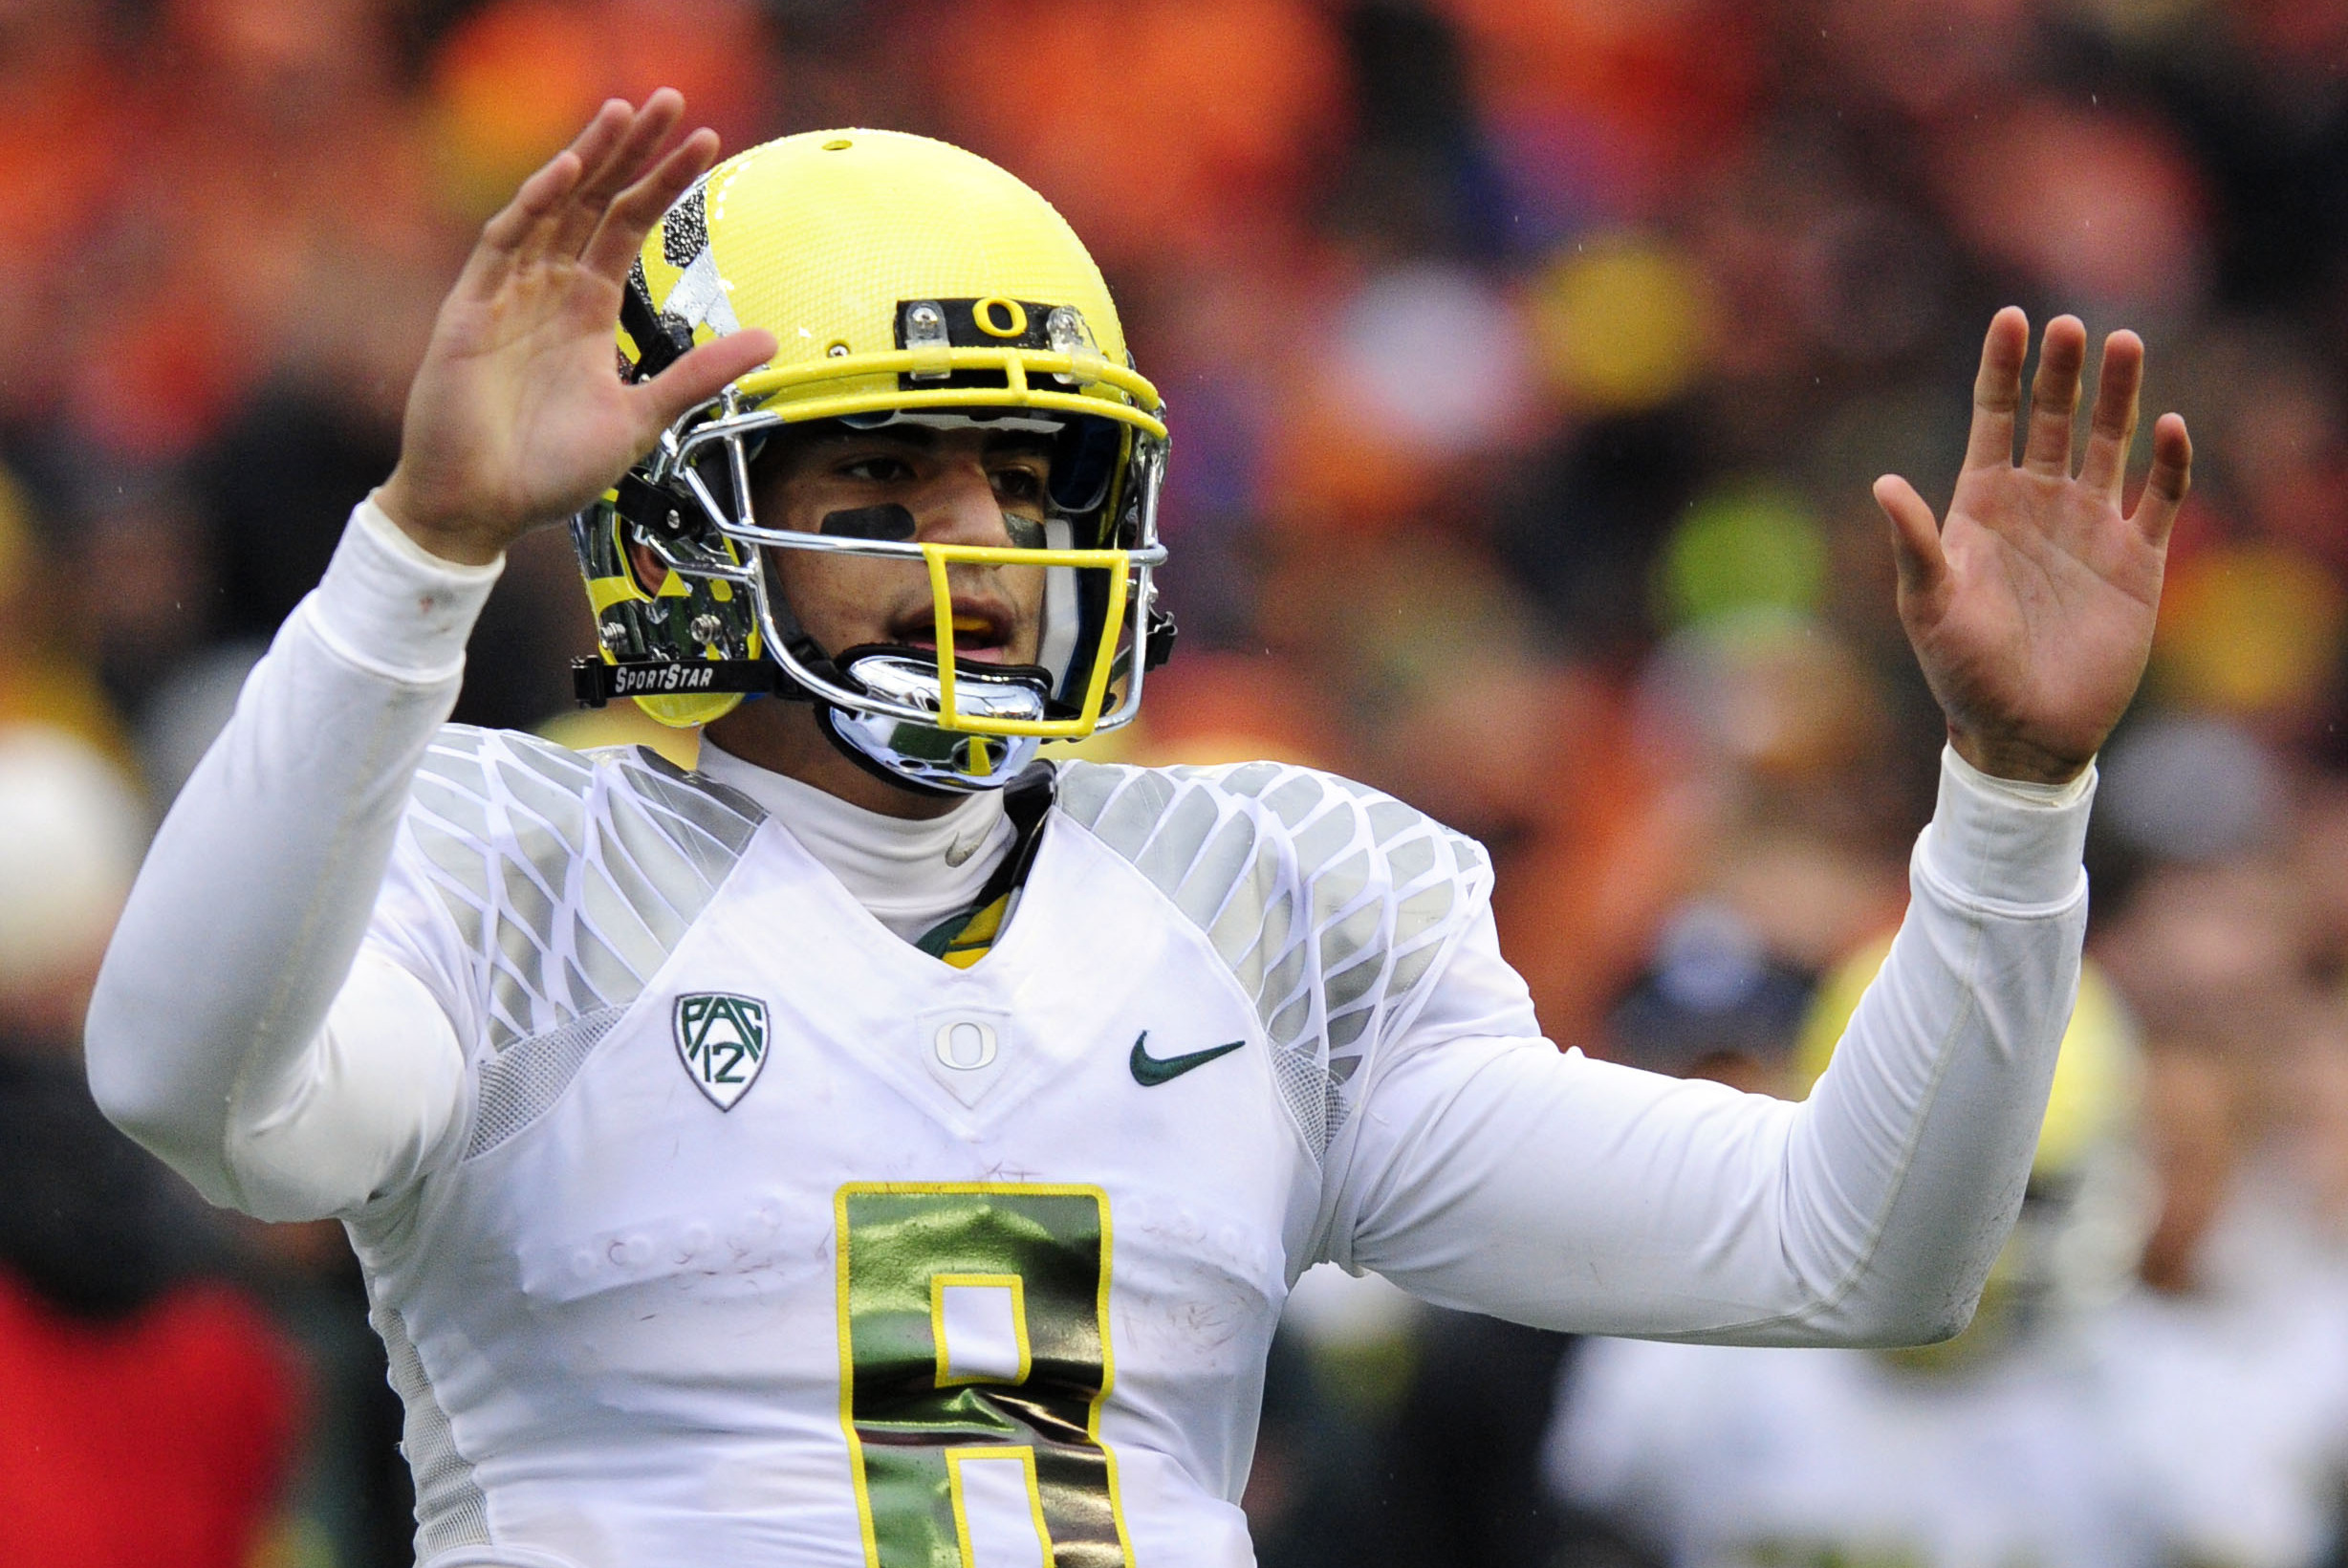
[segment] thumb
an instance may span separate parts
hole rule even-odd
[[[654,436],[688,412],[714,398],[725,385],[773,358],[777,351],[776,338],[765,329],[749,329],[711,339],[696,347],[648,381],[630,389],[650,427],[646,437]]]
[[[1946,576],[1947,568],[1938,527],[1930,508],[1904,478],[1886,474],[1876,481],[1871,491],[1890,524],[1895,559],[1902,597],[1911,599],[1935,592]]]

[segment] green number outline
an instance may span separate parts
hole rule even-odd
[[[849,1450],[867,1568],[973,1568],[960,1476],[963,1460],[1018,1458],[1025,1470],[1030,1504],[1051,1568],[1133,1568],[1114,1450],[1099,1439],[1100,1414],[1116,1381],[1109,1318],[1112,1251],[1110,1205],[1105,1191],[1095,1186],[1019,1183],[850,1183],[838,1188],[835,1203],[841,1426]],[[1049,1279],[1027,1279],[1022,1295],[1049,1326],[1074,1327],[1098,1347],[1098,1361],[1056,1360],[1056,1373],[1011,1382],[948,1380],[935,1315],[936,1284],[1001,1270],[1003,1238],[980,1235],[982,1223],[994,1230],[1020,1219],[1047,1233],[1051,1263],[1095,1273],[1091,1318],[1054,1324]],[[902,1396],[904,1373],[917,1361],[935,1365],[934,1388],[956,1407],[953,1418],[858,1416],[859,1323],[871,1339],[904,1336],[918,1315],[921,1346],[900,1345],[894,1364],[868,1355],[865,1369],[878,1396],[882,1373],[894,1366]],[[935,1217],[923,1255],[907,1258],[894,1235],[867,1244],[880,1286],[859,1285],[854,1262],[859,1200],[879,1200],[898,1225]],[[1058,1437],[1020,1413],[1042,1409],[1053,1394],[1086,1394],[1081,1440],[1062,1422]],[[917,1315],[901,1307],[889,1324],[879,1324],[874,1295],[912,1289],[916,1280],[925,1307]],[[1047,1216],[1081,1199],[1084,1224],[1062,1235]],[[1070,1527],[1093,1524],[1055,1537],[1049,1521],[1055,1514]],[[970,1199],[1007,1200],[972,1209]],[[1110,1531],[1098,1530],[1103,1504]]]

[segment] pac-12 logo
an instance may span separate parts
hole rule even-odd
[[[696,1085],[722,1110],[728,1110],[746,1094],[762,1068],[768,1053],[768,1016],[765,1003],[754,998],[724,993],[694,993],[678,996],[674,1011],[674,1033],[679,1055]]]

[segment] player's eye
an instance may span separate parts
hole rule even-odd
[[[1040,472],[1031,467],[1019,466],[995,469],[990,477],[998,497],[1007,502],[1025,504],[1040,504],[1044,495],[1044,480]]]
[[[839,465],[835,471],[844,477],[877,483],[900,483],[914,477],[912,467],[902,459],[887,455],[872,455],[854,459]]]

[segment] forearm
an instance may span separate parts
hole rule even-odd
[[[1789,1255],[1815,1259],[1809,1283],[1824,1289],[1792,1324],[1802,1339],[1906,1343],[1954,1335],[1968,1319],[2024,1196],[2059,1047],[2076,1001],[2087,912],[2087,883],[2079,863],[2094,779],[2085,777],[2056,804],[2018,807],[1953,765],[1944,773],[1940,808],[1914,859],[1910,912],[1878,980],[1866,991],[1832,1064],[1791,1130],[1784,1210]]]
[[[318,1049],[329,1010],[351,969],[390,856],[415,765],[456,699],[465,640],[497,571],[432,562],[379,518],[351,527],[324,581],[289,620],[243,691],[234,716],[192,776],[159,832],[115,936],[92,1005],[87,1034],[92,1088],[109,1116],[220,1204],[244,1202],[228,1150],[232,1122],[267,1113],[266,1099],[298,1090],[305,1055]]]
[[[1565,1330],[1788,1344],[1903,1342],[1946,1336],[1965,1322],[2021,1197],[2056,1050],[2076,988],[2085,893],[2077,862],[2086,801],[2034,809],[1993,798],[1952,773],[1916,860],[1910,915],[1825,1077],[1802,1106],[1664,1078],[1511,1041],[1464,1039],[1402,1059],[1376,1098],[1416,1114],[1367,1119],[1360,1134],[1381,1173],[1361,1203],[1349,1261],[1377,1269],[1431,1299]]]

